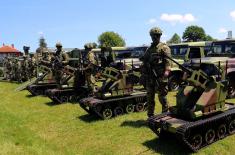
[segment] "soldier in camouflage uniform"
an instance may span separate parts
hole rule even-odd
[[[28,61],[28,67],[29,77],[30,79],[36,76],[36,61],[34,57],[35,56],[30,56],[29,60]]]
[[[30,74],[29,69],[29,51],[30,47],[28,46],[23,46],[24,53],[23,60],[21,63],[21,68],[22,74],[21,72],[22,78],[25,82],[26,81],[29,79],[29,72]]]
[[[12,75],[12,69],[13,65],[11,59],[9,57],[5,57],[3,64],[4,70],[4,79],[8,80],[11,79]]]
[[[27,81],[29,78],[28,74],[29,76],[29,69],[28,58],[25,54],[23,57],[23,61],[21,63],[21,77],[23,81]]]
[[[49,66],[51,63],[51,59],[52,61],[50,54],[48,50],[46,50],[42,52],[42,57],[40,59],[40,64],[42,65]]]
[[[22,82],[21,69],[21,65],[19,60],[17,59],[19,58],[15,58],[13,62],[13,79],[10,80],[14,80],[19,82]]]
[[[53,68],[52,66],[53,70],[53,74],[55,78],[56,82],[60,84],[62,76],[63,76],[61,70],[63,67],[64,66],[68,64],[68,60],[69,58],[67,54],[62,50],[62,45],[59,41],[57,44],[56,42],[56,52],[53,59],[52,58]]]
[[[90,90],[95,91],[95,79],[93,75],[94,73],[95,75],[95,69],[94,65],[98,65],[98,63],[95,56],[94,52],[91,50],[95,47],[94,46],[92,43],[88,43],[84,45],[85,50],[87,53],[86,57],[87,63],[85,69],[84,67],[86,82],[87,80],[87,84]]]
[[[170,61],[163,55],[171,56],[170,49],[166,44],[160,42],[160,38],[162,34],[162,30],[157,27],[155,27],[150,30],[150,35],[152,39],[152,43],[151,45],[146,51],[141,59],[143,62],[143,76],[144,76],[146,80],[145,81],[147,93],[148,111],[147,115],[150,117],[154,115],[155,103],[155,93],[157,90],[158,94],[159,102],[161,103],[162,107],[162,112],[164,112],[168,111],[168,102],[166,97],[168,92],[167,83],[167,76],[169,75],[170,69]]]

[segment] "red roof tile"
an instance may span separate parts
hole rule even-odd
[[[16,53],[20,52],[20,51],[10,46],[5,45],[5,46],[0,47],[0,53],[13,53],[11,52]]]

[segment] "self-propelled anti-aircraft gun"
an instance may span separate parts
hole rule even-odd
[[[225,77],[220,68],[216,67],[208,68],[206,64],[201,63],[200,68],[201,69],[195,70],[188,69],[171,59],[172,58],[166,57],[176,63],[187,73],[186,80],[188,84],[182,87],[178,92],[176,98],[176,105],[169,108],[169,112],[166,112],[149,118],[148,123],[151,129],[159,136],[163,136],[167,133],[171,133],[171,134],[176,136],[177,139],[193,151],[196,151],[203,147],[207,146],[212,143],[234,133],[235,131],[235,105],[225,102],[228,87],[228,83]]]
[[[93,97],[91,97],[85,98],[79,101],[80,106],[86,111],[91,114],[95,114],[104,119],[108,119],[114,116],[120,115],[124,113],[131,113],[135,111],[140,112],[145,110],[147,97],[146,96],[146,92],[142,91],[138,91],[133,88],[134,83],[132,79],[133,77],[132,75],[133,73],[127,70],[120,70],[116,68],[112,67],[106,67],[103,72],[102,71],[101,76],[107,79],[102,82],[102,86],[99,88],[97,92],[95,92]]]

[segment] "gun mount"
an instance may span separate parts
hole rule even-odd
[[[67,66],[62,69],[63,75],[61,81],[61,82],[57,88],[51,89],[46,90],[46,96],[50,98],[54,103],[59,103],[70,102],[74,103],[78,102],[80,98],[86,97],[91,93],[88,88],[85,84],[85,79],[84,74],[80,69],[76,69],[70,66]]]

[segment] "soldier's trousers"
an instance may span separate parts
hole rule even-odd
[[[87,84],[88,88],[92,91],[94,91],[94,87],[95,87],[91,79],[92,78],[92,74],[90,73],[85,73],[85,77]]]
[[[159,102],[161,103],[162,107],[162,112],[166,112],[168,110],[168,106],[167,95],[168,91],[167,82],[164,82],[160,81],[158,82],[154,81],[150,82],[152,83],[148,82],[147,83],[146,89],[147,91],[147,97],[148,109],[147,114],[149,117],[153,115],[154,115],[155,103],[155,92],[159,93],[158,94]]]

